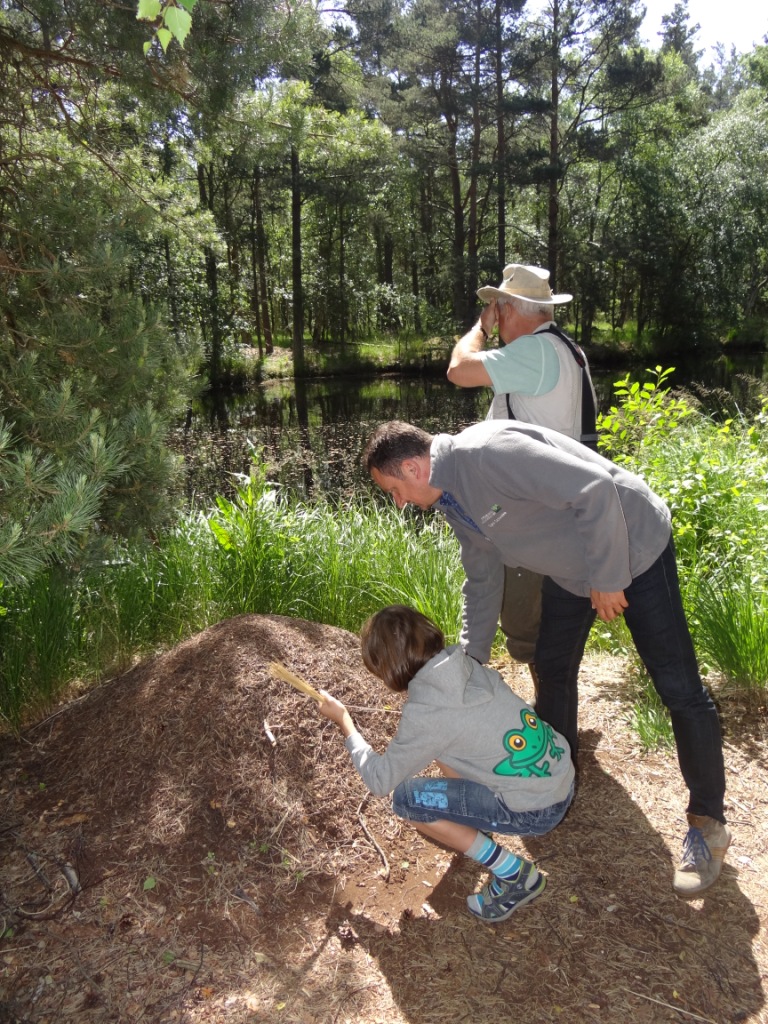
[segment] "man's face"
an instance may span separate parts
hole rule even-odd
[[[391,496],[399,510],[408,504],[412,504],[425,510],[435,503],[442,494],[441,490],[429,485],[429,460],[407,459],[402,464],[403,477],[385,474],[374,468],[371,472],[371,477],[376,485]]]

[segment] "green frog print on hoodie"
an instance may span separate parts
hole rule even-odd
[[[548,756],[560,760],[565,749],[556,745],[553,729],[539,718],[532,710],[526,708],[521,711],[522,729],[509,730],[504,737],[504,745],[510,756],[494,767],[494,774],[508,776],[529,777],[533,776],[542,777],[551,775],[549,760],[544,760]]]

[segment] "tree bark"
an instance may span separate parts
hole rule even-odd
[[[272,326],[270,313],[266,259],[267,243],[263,220],[263,212],[261,198],[261,170],[257,165],[254,169],[253,178],[253,205],[255,216],[255,236],[256,260],[258,267],[258,294],[260,301],[260,320],[264,335],[265,352],[270,355],[273,351],[273,345]],[[254,275],[254,285],[257,279]]]
[[[475,9],[475,29],[477,36],[474,50],[473,71],[473,88],[471,98],[471,115],[472,133],[470,149],[469,185],[467,199],[468,214],[467,235],[467,264],[465,294],[466,298],[465,318],[464,322],[468,324],[475,313],[470,308],[471,297],[475,295],[478,285],[479,205],[478,195],[479,189],[478,183],[482,129],[482,121],[480,113],[480,96],[482,72],[482,51],[481,47],[482,31],[481,5],[477,1]]]
[[[550,175],[548,194],[548,268],[550,272],[550,284],[554,292],[557,289],[559,238],[559,161],[560,157],[559,146],[559,73],[560,41],[560,0],[552,0],[551,78],[550,149],[549,153]]]
[[[497,261],[500,273],[506,262],[506,139],[504,114],[503,49],[502,22],[502,0],[495,0],[495,81],[496,107],[497,161]]]
[[[461,177],[457,149],[458,122],[456,116],[448,113],[448,102],[442,104],[448,132],[448,171],[451,189],[453,217],[453,233],[451,249],[451,259],[452,307],[454,318],[463,324],[466,316],[466,298],[464,278],[465,227],[461,188]]]
[[[221,384],[222,334],[219,313],[218,288],[218,275],[216,255],[212,247],[205,245],[204,252],[206,274],[208,318],[203,324],[203,333],[207,340],[208,369],[210,386],[215,389]],[[213,178],[211,169],[206,170],[204,164],[198,164],[197,171],[200,205],[213,213]]]
[[[299,154],[295,146],[291,146],[291,211],[292,233],[292,278],[293,300],[293,324],[292,343],[294,376],[302,376],[305,366],[304,355],[304,339],[303,334],[304,316],[301,239],[301,202]]]

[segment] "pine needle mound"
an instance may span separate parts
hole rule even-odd
[[[222,622],[86,694],[2,749],[0,927],[0,1021],[131,1021],[248,1024],[282,1021],[441,1024],[469,1019],[486,1024],[515,1015],[531,1021],[764,1021],[768,847],[765,708],[722,707],[727,738],[728,814],[735,837],[720,883],[698,901],[678,900],[669,883],[684,831],[684,794],[673,751],[643,755],[626,724],[630,689],[628,665],[620,659],[592,659],[583,666],[581,701],[582,746],[577,800],[563,824],[543,839],[508,841],[522,855],[535,858],[550,878],[544,895],[497,928],[470,919],[463,901],[485,878],[473,864],[422,839],[392,816],[388,801],[369,797],[351,765],[337,728],[318,716],[315,702],[269,670],[273,662],[343,700],[374,747],[382,751],[396,728],[400,700],[369,675],[361,662],[358,638],[339,629],[284,617],[246,615]],[[527,700],[529,682],[507,662],[498,668]]]
[[[277,661],[352,705],[376,704],[385,694],[363,667],[356,636],[309,622],[271,617],[244,616],[222,622],[91,693],[31,734],[36,746],[24,769],[35,791],[35,810],[52,828],[67,822],[76,827],[71,854],[85,889],[116,873],[142,890],[146,880],[161,898],[165,888],[183,881],[191,904],[214,901],[223,894],[222,874],[261,901],[263,887],[272,913],[282,908],[284,893],[309,875],[334,874],[336,849],[349,841],[353,827],[346,807],[358,805],[366,791],[353,769],[337,729],[317,714],[315,702],[298,693],[269,669]],[[371,731],[382,736],[396,727],[396,715],[372,710],[359,714]]]

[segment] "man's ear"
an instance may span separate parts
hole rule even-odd
[[[402,472],[407,479],[418,481],[422,479],[424,468],[420,459],[416,458],[406,458],[401,464]]]
[[[416,462],[413,458],[406,458],[401,463],[401,472],[406,479],[416,479],[417,477],[418,468]]]

